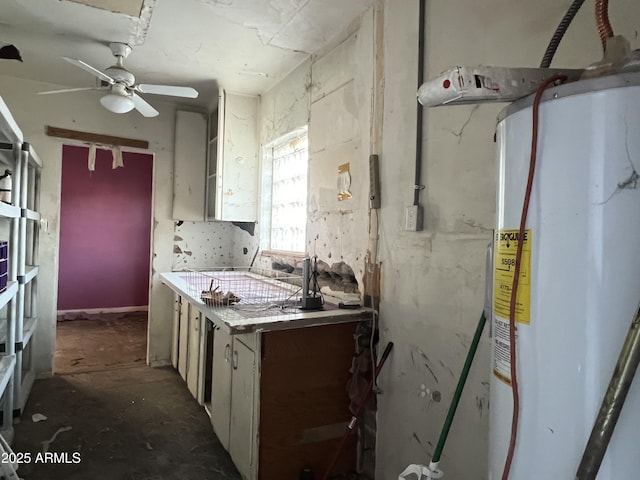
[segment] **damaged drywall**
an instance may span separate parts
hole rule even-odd
[[[342,262],[353,270],[355,282],[361,290],[368,237],[368,161],[371,139],[370,135],[373,71],[373,9],[363,16],[359,28],[336,47],[320,57],[305,62],[262,98],[260,126],[260,139],[263,149],[279,137],[309,124],[308,214],[305,253],[323,260],[329,265]],[[352,181],[352,198],[339,203],[337,190],[338,166],[349,162]],[[260,221],[261,231],[268,231],[269,219],[264,211]],[[268,175],[263,175],[263,201],[269,194]],[[270,268],[270,258],[259,260],[262,267]]]
[[[354,18],[369,6],[376,0],[351,0],[347,2],[340,0],[324,0],[320,2],[304,0],[259,0],[203,0],[217,15],[246,28],[254,29],[262,44],[311,54],[327,44],[333,38],[326,33],[333,32],[332,36],[345,30]]]
[[[236,227],[226,222],[182,222],[182,225],[175,224],[174,234],[172,271],[176,271],[192,269],[199,270],[210,268],[232,266],[233,262],[232,250],[233,246],[233,235]]]
[[[176,222],[174,230],[172,271],[191,270],[204,270],[212,268],[250,265],[257,252],[258,244],[258,239],[242,228],[230,222]]]
[[[307,236],[307,251],[329,262],[342,262],[353,267],[358,285],[362,285],[366,251],[368,243],[369,213],[369,162],[371,138],[374,43],[374,10],[370,9],[362,18],[359,29],[335,48],[313,62],[311,72],[311,98],[309,132],[310,143]],[[338,168],[345,163],[349,163],[351,183],[350,187],[351,197],[340,202],[337,188]]]
[[[344,262],[339,262],[330,264],[322,260],[317,259],[313,259],[312,268],[317,269],[317,276],[318,286],[322,292],[335,297],[347,297],[347,294],[355,294],[359,296],[359,287],[358,282],[352,268]],[[269,263],[263,262],[264,268],[269,268],[273,270],[289,273],[297,276],[301,276],[303,271],[302,261],[284,257],[272,257]]]

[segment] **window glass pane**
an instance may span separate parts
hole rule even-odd
[[[270,249],[303,252],[305,245],[307,184],[308,152],[308,137],[306,133],[304,135],[274,146],[272,153],[273,162],[272,167],[271,232]]]

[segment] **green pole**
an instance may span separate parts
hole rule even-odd
[[[439,462],[446,441],[461,397],[479,342],[486,322],[484,311],[478,323],[472,343],[470,347],[452,400],[437,444],[431,462]]]

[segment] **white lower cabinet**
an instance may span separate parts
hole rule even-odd
[[[228,451],[243,478],[249,480],[255,478],[255,421],[256,373],[255,352],[238,338],[246,335],[231,336],[217,328],[214,333],[211,409],[211,418],[214,430],[224,448]],[[252,335],[245,342],[253,346]]]
[[[180,305],[180,310],[178,332],[179,339],[178,344],[178,353],[177,368],[181,377],[186,381],[187,377],[188,359],[188,349],[189,327],[189,317],[190,303],[182,298]]]
[[[201,313],[195,308],[190,305],[188,319],[188,327],[189,331],[188,338],[187,366],[186,377],[187,386],[194,398],[198,399],[199,395],[200,364],[201,324]]]
[[[177,369],[178,367],[178,360],[179,338],[180,321],[181,307],[181,298],[178,294],[174,294],[174,305],[172,319],[172,340],[171,361],[174,368]]]
[[[214,431],[244,480],[276,480],[297,478],[304,467],[322,473],[352,416],[348,408],[350,401],[345,386],[349,380],[354,351],[353,340],[357,324],[363,318],[357,314],[347,322],[250,333],[230,333],[206,317],[214,314],[183,298],[176,302],[174,317],[173,361],[193,396],[209,413]],[[331,474],[338,474],[353,471],[356,464],[356,436],[350,436]]]
[[[255,374],[255,353],[237,339],[233,339],[232,350],[231,409],[231,416],[229,438],[229,452],[235,464],[244,479],[252,478],[254,459],[254,422]]]
[[[231,383],[232,371],[230,361],[232,337],[218,328],[214,331],[213,344],[212,388],[211,397],[211,419],[214,431],[223,446],[227,451],[229,448],[230,419],[231,411]]]

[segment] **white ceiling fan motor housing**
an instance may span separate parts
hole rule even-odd
[[[119,83],[126,85],[128,87],[132,87],[135,82],[135,76],[130,72],[123,67],[118,65],[108,67],[105,71],[106,73]]]

